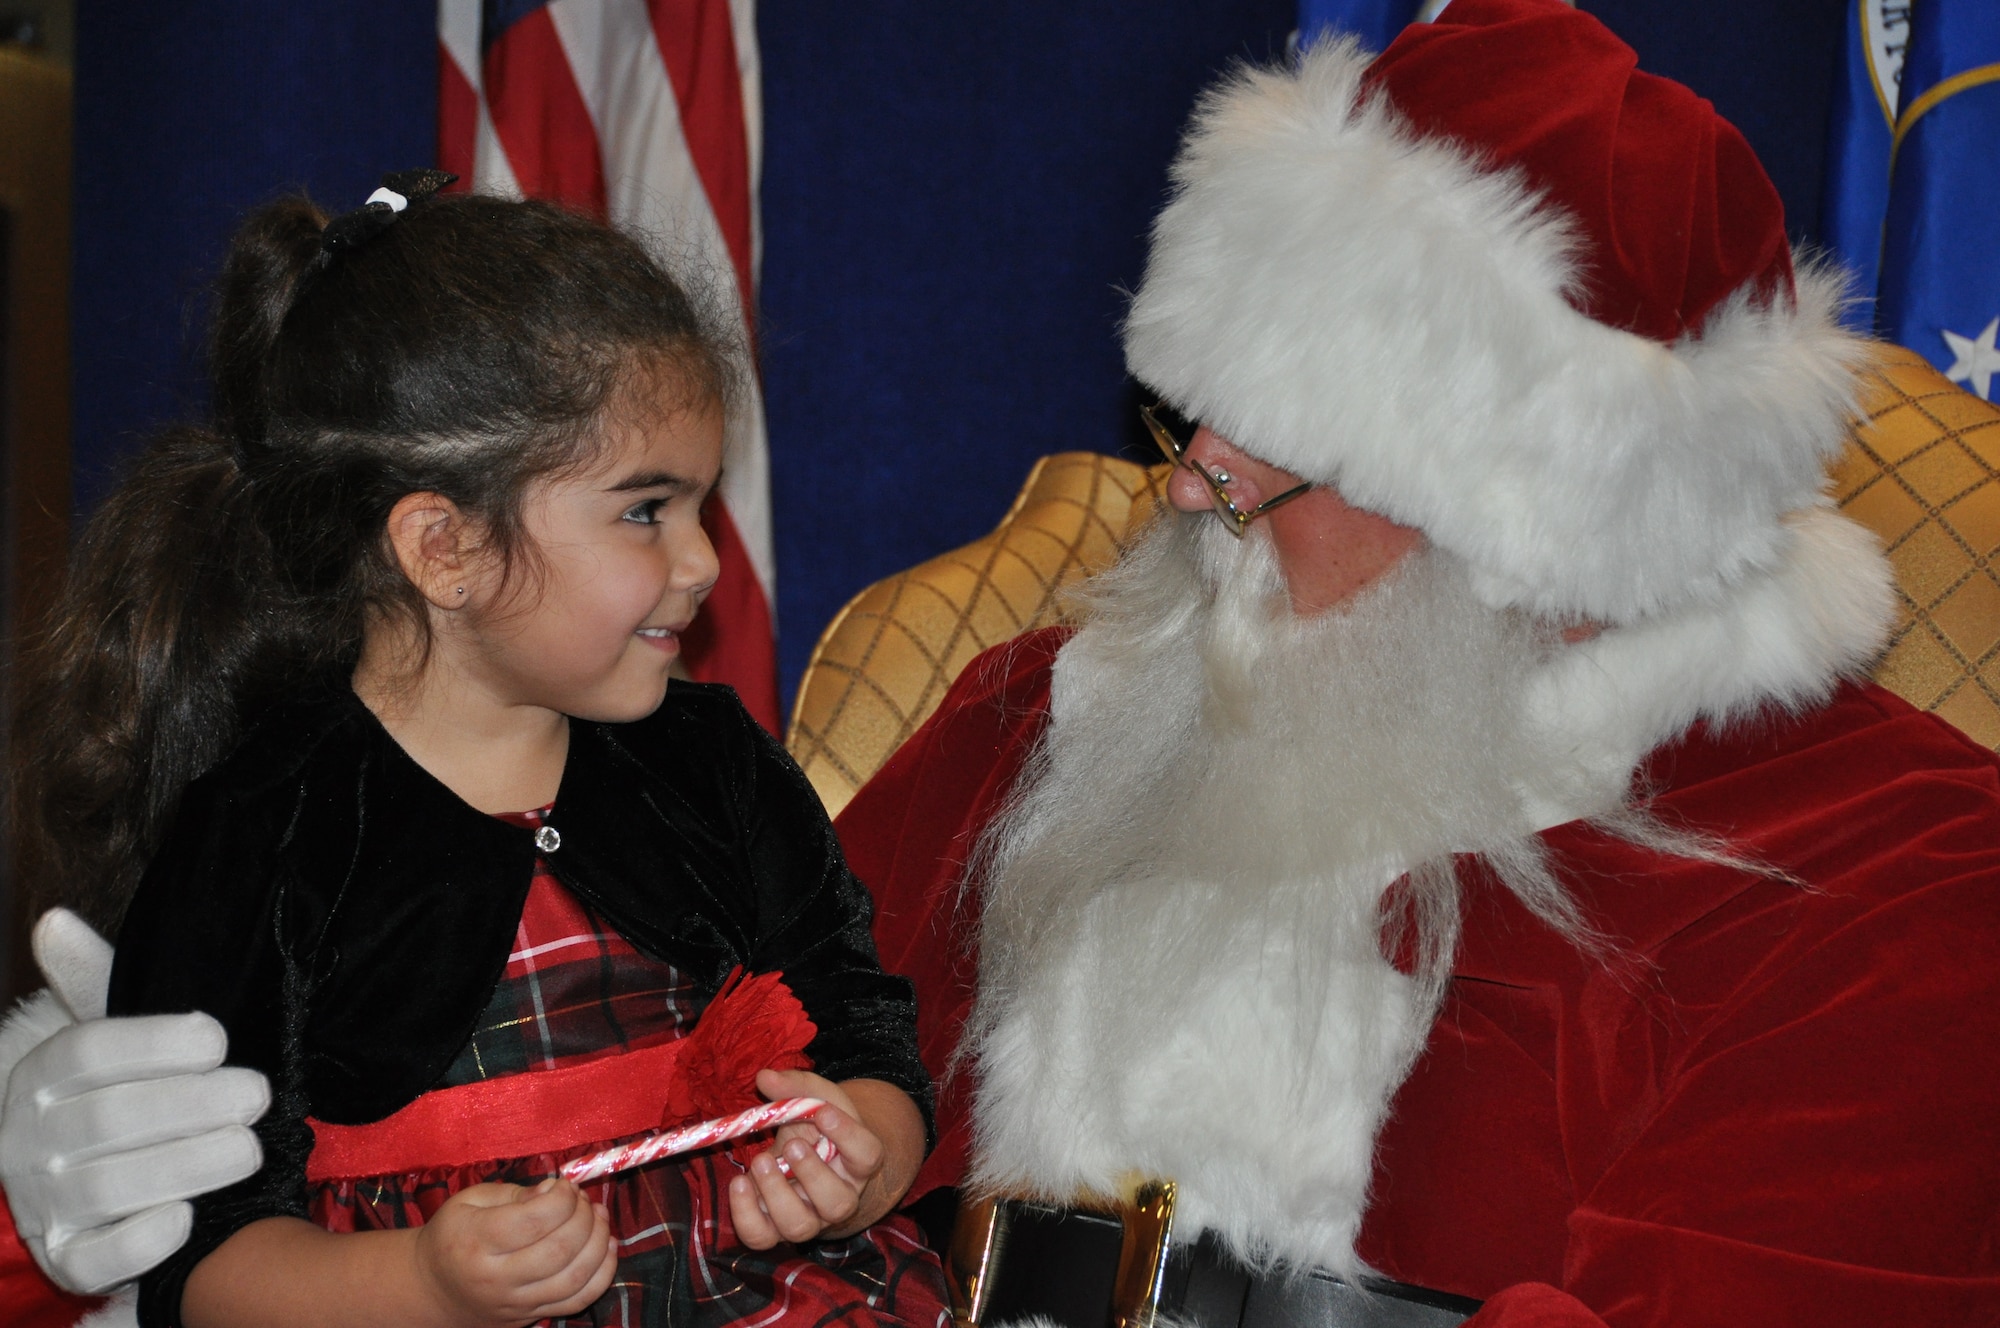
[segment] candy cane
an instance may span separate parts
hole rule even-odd
[[[581,1184],[685,1152],[690,1152],[809,1117],[824,1105],[823,1100],[801,1097],[772,1102],[728,1116],[656,1134],[568,1162],[558,1172],[563,1178]],[[815,1148],[822,1160],[831,1162],[836,1154],[830,1140],[822,1137]],[[780,1157],[779,1168],[789,1176],[789,1168]]]

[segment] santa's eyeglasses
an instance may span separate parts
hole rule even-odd
[[[1140,412],[1154,442],[1170,465],[1183,467],[1201,479],[1210,494],[1214,511],[1231,533],[1240,538],[1251,522],[1312,488],[1311,482],[1303,482],[1246,510],[1238,506],[1227,492],[1226,486],[1234,480],[1225,472],[1211,472],[1188,456],[1189,443],[1178,440],[1159,417],[1154,406],[1141,406]]]

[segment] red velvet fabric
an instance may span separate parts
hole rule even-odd
[[[1705,101],[1677,82],[1637,71],[1635,52],[1597,20],[1558,0],[1455,0],[1434,23],[1412,24],[1372,63],[1364,77],[1422,131],[1462,141],[1495,167],[1514,167],[1576,224],[1587,282],[1573,302],[1592,319],[1661,341],[1698,331],[1710,310],[1748,282],[1763,295],[1791,291],[1792,271],[1780,198],[1743,136]]]
[[[62,1290],[47,1278],[20,1238],[4,1194],[0,1192],[0,1322],[11,1328],[68,1328],[104,1303],[98,1298],[76,1296]]]
[[[1634,848],[1574,824],[1548,833],[1565,877],[1626,957],[1610,967],[1585,958],[1484,882],[1471,882],[1465,937],[1447,1007],[1383,1134],[1361,1254],[1390,1276],[1487,1300],[1476,1328],[1808,1323],[1818,1327],[2000,1323],[2000,768],[1991,752],[1874,686],[1847,686],[1819,711],[1717,734],[1698,728],[1648,763],[1657,810],[1801,877],[1803,887]],[[955,886],[968,847],[1002,801],[1046,718],[1049,666],[1064,637],[1046,631],[976,660],[932,720],[852,802],[838,823],[851,863],[879,894],[878,936],[885,964],[919,983],[922,1051],[934,1075],[945,1071],[972,984],[968,915]],[[939,1111],[940,1143],[919,1185],[953,1184],[965,1158],[967,1086],[947,1077]]]

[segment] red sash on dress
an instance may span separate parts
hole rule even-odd
[[[357,1179],[551,1153],[730,1114],[761,1102],[754,1081],[758,1069],[810,1069],[805,1049],[818,1031],[778,972],[743,978],[735,969],[687,1037],[563,1068],[520,1073],[428,1092],[383,1120],[361,1125],[341,1125],[308,1118],[316,1142],[306,1165],[308,1182]]]

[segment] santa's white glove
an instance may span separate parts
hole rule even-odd
[[[30,997],[7,1032],[36,1038],[35,1025],[54,1029],[20,1059],[5,1080],[0,1117],[0,1177],[20,1235],[47,1275],[72,1292],[95,1294],[135,1278],[179,1248],[192,1227],[190,1198],[245,1178],[261,1164],[261,1149],[249,1126],[269,1105],[269,1088],[262,1074],[243,1068],[221,1068],[227,1037],[216,1020],[201,1014],[106,1019],[104,1011],[112,958],[111,947],[74,913],[53,909],[34,929],[34,952],[54,994]]]

